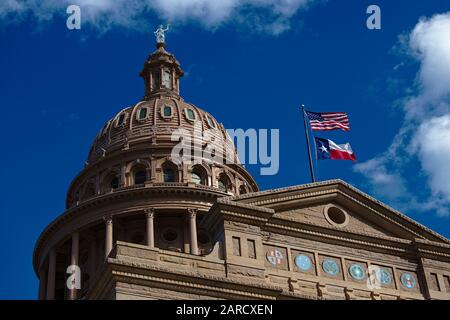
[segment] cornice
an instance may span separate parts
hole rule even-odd
[[[108,258],[107,263],[109,272],[104,272],[102,281],[98,284],[107,283],[107,277],[120,278],[126,279],[129,282],[138,281],[159,283],[162,286],[182,287],[186,288],[190,291],[203,292],[216,292],[220,296],[228,296],[232,298],[237,296],[246,297],[250,299],[275,299],[283,290],[282,288],[274,285],[261,282],[249,281],[243,278],[234,279],[221,276],[214,276],[192,271],[186,271],[173,268],[159,266],[142,263],[131,262],[112,258]],[[94,288],[93,292],[89,294],[89,297],[100,290],[102,288]]]

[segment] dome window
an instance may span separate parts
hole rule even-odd
[[[210,127],[215,129],[216,127],[216,125],[214,121],[209,115],[206,115],[207,122]]]
[[[199,166],[201,165],[197,165],[193,167],[191,175],[191,181],[195,184],[207,185],[207,181],[208,177],[206,172],[203,167]]]
[[[147,108],[141,108],[139,111],[138,115],[138,119],[140,120],[144,120],[147,116]]]
[[[173,114],[172,109],[172,107],[168,105],[164,105],[162,108],[162,110],[161,114],[163,118],[168,119],[172,118]]]
[[[119,117],[117,121],[117,122],[116,126],[120,126],[124,124],[125,120],[125,115],[123,112]]]
[[[218,182],[218,187],[222,192],[226,192],[230,191],[231,187],[231,184],[226,174],[222,173],[223,174],[220,174]]]
[[[188,120],[192,122],[196,120],[196,115],[193,109],[186,108],[185,110],[184,108],[185,114],[185,115],[187,119]]]
[[[143,170],[139,170],[134,173],[134,183],[135,185],[144,184],[147,178],[146,176],[146,172]]]
[[[169,168],[165,168],[167,169],[164,169],[163,174],[164,182],[175,182],[175,177],[173,169]]]
[[[193,172],[191,176],[192,182],[196,184],[202,184],[202,180],[201,176],[198,173],[194,172]]]
[[[171,162],[169,160],[162,165],[162,176],[163,182],[167,183],[176,182],[178,181],[177,177],[178,173],[177,167]]]
[[[218,187],[221,191],[226,192],[227,190],[226,186],[224,182],[225,181],[219,180],[218,183]]]
[[[239,194],[242,195],[247,193],[247,191],[244,185],[241,185],[239,189]]]
[[[117,189],[119,186],[119,181],[118,177],[113,177],[110,182],[110,185],[111,189]]]

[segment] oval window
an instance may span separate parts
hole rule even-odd
[[[195,121],[196,119],[196,115],[194,111],[194,110],[186,108],[185,110],[185,114],[186,118],[190,121]]]
[[[338,227],[342,227],[346,226],[349,220],[349,217],[347,213],[342,209],[341,208],[334,205],[329,205],[324,208],[324,214],[327,221],[331,224]]]
[[[167,117],[167,118],[172,116],[172,108],[169,106],[164,106],[163,111],[163,117]]]
[[[216,126],[214,122],[210,116],[208,115],[206,115],[206,117],[208,124],[211,128],[216,128]]]
[[[147,108],[141,108],[139,112],[139,119],[141,120],[146,118],[147,116]]]

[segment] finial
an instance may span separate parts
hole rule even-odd
[[[169,25],[168,23],[165,29],[162,23],[154,33],[156,37],[157,47],[164,46],[165,44],[165,32],[169,30]]]

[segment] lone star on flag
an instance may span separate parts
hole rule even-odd
[[[327,152],[328,154],[328,151],[326,147],[322,144],[321,145],[320,150],[324,152]]]

